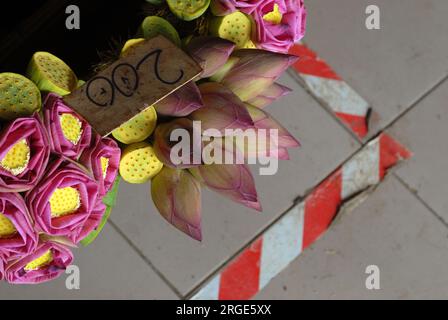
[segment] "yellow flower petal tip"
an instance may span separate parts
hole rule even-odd
[[[153,133],[157,123],[157,114],[155,108],[151,106],[112,132],[113,137],[124,144],[131,144],[144,141]]]
[[[109,167],[109,158],[101,157],[100,159],[102,170],[103,175],[103,179],[105,179],[107,174],[107,171]]]
[[[145,183],[151,179],[161,171],[163,167],[163,163],[157,158],[151,145],[144,142],[131,145],[126,148],[123,153],[119,169],[121,177],[127,182],[133,184],[140,184]]]
[[[6,217],[3,213],[0,213],[0,239],[4,238],[8,238],[14,235],[17,231],[14,225],[10,219]]]
[[[144,42],[146,40],[143,38],[139,38],[135,39],[131,39],[126,42],[123,47],[121,51],[121,56],[124,57],[126,56],[130,49]]]
[[[40,110],[42,104],[40,92],[38,88],[32,81],[21,75],[12,73],[0,73],[0,119],[7,120],[12,120],[24,116],[30,116],[35,112]]]
[[[253,41],[251,40],[250,40],[244,45],[244,49],[255,49],[257,48]]]
[[[23,139],[11,147],[7,153],[4,157],[0,162],[0,167],[9,172],[15,176],[19,175],[25,171],[29,163],[30,157],[30,149],[26,140]]]
[[[78,190],[72,187],[67,187],[65,188],[58,188],[55,190],[50,198],[50,202],[51,216],[54,218],[60,217],[75,213],[79,208],[81,204],[80,198],[80,194]]]
[[[263,20],[264,20],[273,24],[279,24],[282,22],[283,16],[279,9],[279,8],[278,4],[274,4],[274,7],[272,12],[268,13],[263,16]]]
[[[43,255],[27,264],[24,268],[25,271],[33,271],[41,269],[50,264],[53,260],[53,255],[52,253],[49,249],[48,251],[43,254]]]
[[[63,134],[66,139],[75,145],[77,145],[82,135],[82,124],[80,120],[76,117],[74,115],[67,113],[65,113],[60,115],[60,123]]]
[[[28,76],[37,86],[41,91],[48,92],[53,92],[62,96],[67,95],[77,88],[78,84],[78,80],[75,74],[69,66],[63,61],[57,57],[47,52],[36,52],[32,58],[28,68]]]
[[[241,49],[245,47],[245,46],[251,38],[252,28],[252,21],[250,17],[241,12],[238,11],[223,17],[217,17],[212,20],[210,27],[210,31],[212,35],[231,41],[235,43],[237,49]]]
[[[86,81],[82,80],[78,80],[77,84],[77,88],[79,88],[86,84]]]

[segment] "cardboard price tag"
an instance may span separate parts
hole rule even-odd
[[[195,79],[202,71],[198,64],[184,52],[162,36],[158,36],[132,48],[126,52],[126,56],[121,58],[106,69],[98,74],[80,88],[65,97],[64,101],[89,123],[100,135],[105,136],[148,107],[156,103],[185,84]]]

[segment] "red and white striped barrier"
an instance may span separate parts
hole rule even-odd
[[[367,101],[358,94],[345,82],[334,71],[327,63],[318,57],[316,53],[303,44],[295,44],[290,51],[290,53],[301,57],[292,67],[303,82],[308,90],[319,100],[332,110],[339,119],[361,138],[364,138],[368,132],[368,116],[370,107]]]
[[[288,212],[257,239],[250,244],[240,255],[231,261],[201,289],[191,298],[195,300],[245,300],[253,297],[307,248],[328,229],[344,201],[372,186],[376,185],[383,180],[389,168],[395,166],[398,162],[411,156],[410,152],[386,134],[382,134],[366,145],[340,168],[333,173],[300,203]]]

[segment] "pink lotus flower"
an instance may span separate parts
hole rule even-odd
[[[42,176],[47,165],[50,153],[50,149],[47,136],[43,127],[37,116],[29,118],[20,118],[14,121],[3,130],[0,136],[0,192],[21,192],[29,190],[34,187]]]
[[[195,37],[187,44],[186,50],[201,66],[203,69],[202,78],[207,78],[211,76],[226,63],[229,57],[235,48],[235,44],[230,41],[216,37]]]
[[[55,160],[50,166],[43,180],[32,190],[26,196],[26,203],[35,222],[37,231],[53,236],[64,236],[71,240],[73,243],[77,243],[96,227],[100,217],[104,212],[103,208],[98,208],[99,196],[99,188],[95,180],[77,164],[65,158],[62,157]]]
[[[92,172],[95,179],[98,183],[100,196],[104,196],[112,187],[117,176],[121,155],[121,150],[115,140],[108,138],[102,138],[97,135],[92,145],[87,149],[85,149],[80,158],[79,162]]]
[[[283,73],[291,65],[299,58],[292,55],[282,54],[256,49],[242,49],[234,52],[229,60],[224,72],[218,72],[221,76],[217,80],[232,91],[244,102],[248,101],[260,95],[271,86]]]
[[[7,262],[21,256],[26,255],[35,250],[38,240],[38,234],[34,231],[32,222],[28,210],[22,197],[17,193],[0,193],[0,257],[3,257]]]
[[[227,15],[234,12],[238,10],[243,12],[247,14],[251,14],[257,7],[258,5],[262,4],[264,0],[212,0],[211,5],[211,9],[213,14],[218,16],[222,16]]]
[[[212,82],[202,84],[199,86],[204,102],[205,107],[196,111],[190,115],[191,120],[201,121],[202,130],[212,129],[219,132],[221,136],[225,136],[225,129],[240,129],[244,130],[253,125],[253,122],[243,103],[241,101],[234,93],[221,84]]]
[[[267,50],[276,52],[287,53],[293,44],[302,39],[305,34],[306,28],[306,20],[307,12],[302,0],[267,0],[260,3],[252,14],[257,26],[256,33],[256,37],[255,41],[258,47]]]
[[[194,82],[189,82],[179,89],[172,93],[161,101],[154,105],[157,113],[166,116],[179,117],[183,117],[189,115],[194,111],[201,108],[203,105],[202,99],[199,90],[197,86]]]
[[[254,41],[257,47],[265,50],[283,53],[287,53],[292,45],[302,39],[306,30],[306,20],[307,12],[303,0],[212,0],[211,7],[213,14],[220,16],[227,15],[238,10],[246,14],[251,15],[255,23],[256,28],[254,37]]]
[[[172,168],[182,169],[196,166],[201,164],[202,162],[200,157],[202,148],[201,133],[199,130],[194,130],[193,123],[190,119],[184,118],[179,118],[169,122],[158,125],[154,135],[154,151],[158,159],[165,165]],[[181,149],[178,153],[172,152],[172,148],[183,140],[182,135],[187,134],[189,135],[185,138],[189,144],[189,150]],[[172,139],[180,137],[178,141],[172,141]],[[195,155],[199,154],[199,159],[195,159]],[[180,135],[175,134],[178,131]],[[200,139],[194,138],[196,136]]]
[[[61,275],[72,262],[73,260],[73,256],[70,249],[61,244],[50,241],[40,242],[34,252],[23,257],[16,261],[8,263],[5,268],[5,277],[8,282],[12,284],[36,284],[46,282],[54,279]]]
[[[77,160],[80,155],[85,148],[89,147],[92,137],[92,130],[89,124],[78,115],[69,107],[64,102],[60,97],[55,94],[49,93],[44,103],[44,124],[49,134],[50,145],[53,152],[67,157],[72,159]]]
[[[201,226],[201,187],[199,183],[188,171],[168,168],[164,167],[160,173],[155,177],[151,183],[151,192],[154,203],[162,216],[170,223],[178,229],[198,241],[202,241]]]
[[[262,211],[261,205],[260,205],[253,177],[248,166],[243,164],[239,165],[222,164],[214,164],[210,165],[205,165],[189,169],[195,178],[212,190],[226,197],[235,202],[242,204],[247,207],[258,211]]]

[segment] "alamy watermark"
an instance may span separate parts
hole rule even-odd
[[[368,274],[368,275],[365,282],[366,289],[371,290],[379,290],[381,289],[380,280],[380,268],[376,265],[370,265],[366,267],[366,269],[365,273]]]
[[[66,19],[65,25],[68,30],[79,30],[80,28],[80,10],[78,6],[76,5],[69,5],[68,7],[67,5],[65,12],[68,16]]]
[[[80,288],[80,270],[78,266],[74,265],[69,265],[65,271],[65,272],[68,276],[67,277],[65,283],[67,290],[79,290]]]
[[[366,28],[369,30],[380,30],[381,28],[381,15],[380,8],[376,5],[369,5],[368,7],[367,5],[365,12],[367,16],[365,23]]]
[[[193,121],[193,129],[192,134],[188,129],[179,128],[172,131],[170,137],[171,146],[170,159],[174,165],[200,165],[223,164],[257,164],[261,166],[259,170],[260,175],[273,175],[278,172],[279,144],[279,133],[277,129],[261,129],[249,128],[244,130],[240,129],[226,129],[222,132],[216,129],[207,129],[202,132],[202,126],[200,121]]]

